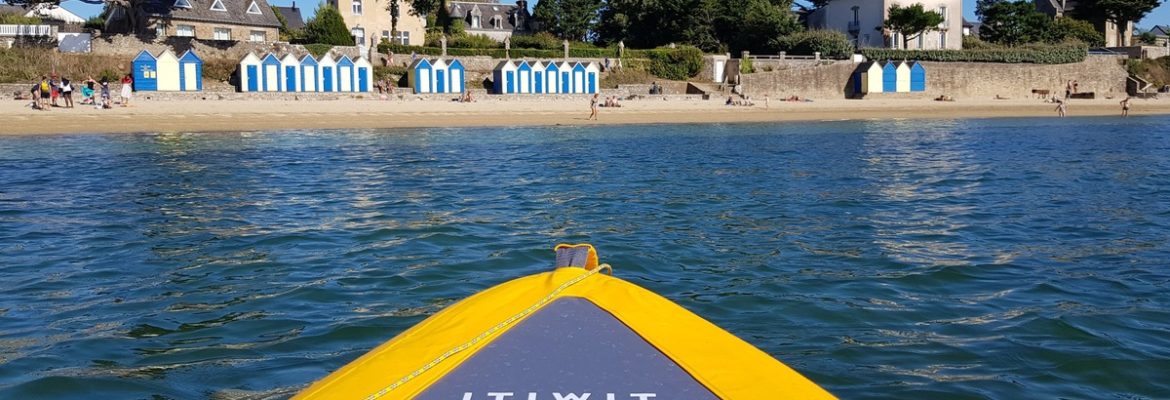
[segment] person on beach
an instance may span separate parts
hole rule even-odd
[[[769,95],[765,93],[764,98],[765,110],[768,110],[769,108]]]
[[[65,108],[73,108],[74,106],[72,98],[73,89],[70,80],[66,77],[62,77],[60,84],[60,90],[61,96],[65,103]]]
[[[59,107],[58,102],[58,98],[60,95],[60,89],[59,91],[60,82],[55,72],[51,76],[49,83],[50,83],[51,101],[51,107]]]
[[[1065,117],[1067,112],[1067,102],[1065,101],[1058,100],[1058,104],[1055,110],[1056,111],[1058,112],[1058,116],[1061,117]]]
[[[39,85],[39,105],[42,110],[48,110],[50,105],[50,99],[52,88],[51,84],[47,76],[42,76],[42,79]]]
[[[1124,117],[1128,117],[1129,112],[1130,108],[1130,97],[1127,97],[1121,101],[1120,104],[1122,108],[1122,116]]]
[[[99,84],[100,84],[100,94],[99,101],[95,105],[95,109],[107,109],[112,108],[111,100],[112,101],[110,89],[109,85],[109,81],[103,77]]]
[[[599,99],[598,94],[594,94],[592,98],[590,107],[591,109],[591,113],[587,120],[596,120],[598,117],[598,113]]]
[[[94,105],[95,86],[97,82],[90,77],[87,76],[86,80],[84,81],[84,85],[81,90],[82,100],[80,104],[85,105]]]
[[[133,79],[131,75],[127,74],[122,78],[121,83],[122,85],[120,95],[120,99],[122,107],[128,107],[133,94],[132,95],[133,87]]]
[[[28,106],[35,110],[40,109],[40,83],[34,83],[31,89],[31,102]]]

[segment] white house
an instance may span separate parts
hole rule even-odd
[[[808,23],[810,28],[842,31],[859,48],[870,47],[903,48],[903,35],[899,32],[891,32],[883,27],[891,5],[909,6],[922,3],[926,10],[938,12],[943,15],[944,21],[937,29],[925,32],[917,38],[913,38],[906,46],[910,49],[961,49],[963,31],[962,0],[831,0],[828,4],[816,10],[808,16]]]

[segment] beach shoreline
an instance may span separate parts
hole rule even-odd
[[[132,102],[132,107],[101,110],[80,106],[73,109],[55,108],[47,112],[27,108],[28,101],[11,100],[0,103],[0,115],[4,115],[0,135],[99,133],[277,131],[307,129],[351,129],[613,125],[622,124],[751,123],[817,121],[1044,117],[1057,118],[1054,104],[1035,99],[933,101],[924,99],[847,100],[841,99],[794,102],[771,100],[767,109],[760,98],[753,107],[727,106],[720,100],[674,99],[647,98],[622,102],[622,108],[601,108],[599,121],[588,121],[588,99],[482,99],[474,104],[435,100],[384,100],[362,99],[307,100],[140,100]],[[1069,106],[1069,117],[1100,116],[1120,116],[1119,98],[1094,100],[1073,100]],[[1131,100],[1133,116],[1170,114],[1170,100]]]

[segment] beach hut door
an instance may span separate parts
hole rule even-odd
[[[198,86],[197,79],[200,77],[195,63],[183,63],[183,84],[182,91],[193,91],[198,90]]]
[[[561,93],[571,93],[570,88],[570,78],[568,72],[561,72],[561,86],[562,88]]]
[[[593,73],[587,73],[588,79],[588,93],[597,93],[597,75]]]
[[[537,72],[534,76],[534,93],[545,93],[543,85],[543,78],[545,74],[542,72]]]
[[[333,82],[333,67],[322,67],[322,74],[323,84],[322,91],[327,92],[332,92],[334,87]]]
[[[439,69],[435,71],[436,82],[435,93],[446,93],[446,76],[444,70]]]
[[[515,72],[509,71],[505,73],[506,77],[504,81],[505,83],[505,89],[506,93],[510,94],[515,93]]]
[[[285,91],[293,92],[297,91],[296,76],[296,66],[285,66],[285,84],[286,86]]]
[[[368,87],[368,77],[367,73],[368,69],[359,67],[357,68],[358,74],[358,87],[354,89],[359,92],[367,92],[366,88]]]
[[[713,81],[717,83],[722,83],[724,79],[724,73],[726,60],[715,60],[713,68]]]
[[[259,79],[257,66],[253,65],[250,65],[246,67],[247,73],[247,85],[248,91],[253,92],[259,91],[258,90]]]
[[[450,91],[454,93],[460,93],[464,91],[463,85],[463,81],[462,70],[458,69],[451,69],[450,72]]]

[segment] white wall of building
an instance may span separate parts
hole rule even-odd
[[[810,25],[816,29],[836,30],[843,32],[860,47],[902,47],[901,37],[886,31],[882,28],[890,6],[895,5],[908,6],[921,3],[928,10],[943,13],[945,18],[944,29],[925,32],[920,39],[912,39],[908,45],[908,49],[962,49],[962,0],[835,0],[810,16]]]

